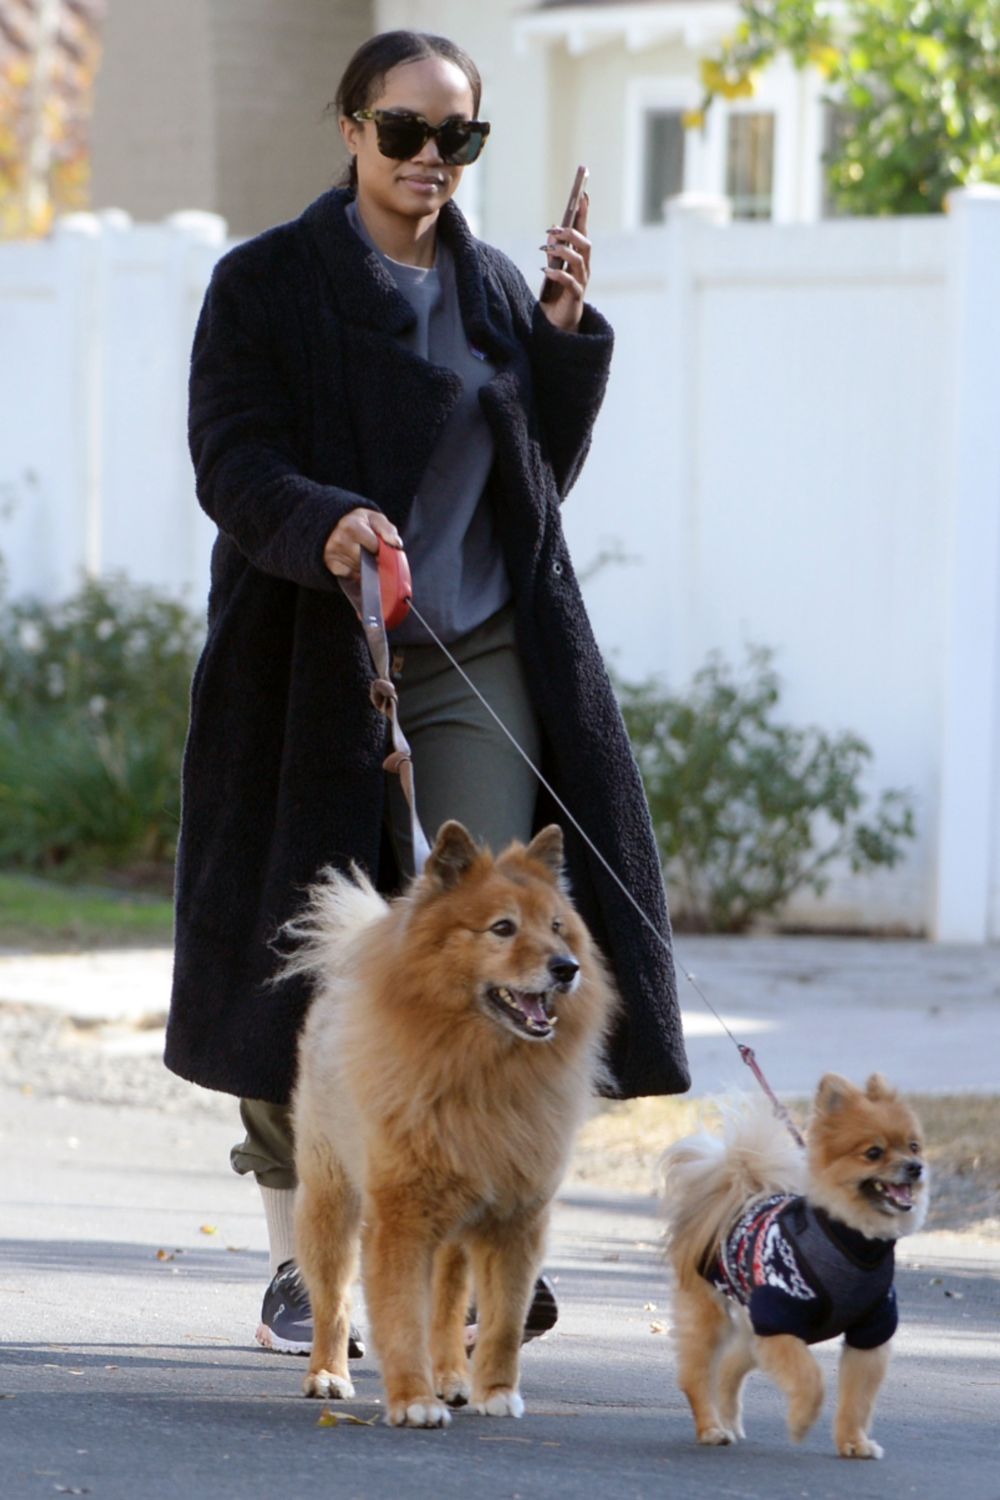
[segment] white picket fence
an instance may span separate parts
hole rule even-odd
[[[56,599],[77,588],[83,574],[123,572],[135,580],[185,594],[200,608],[204,595],[213,529],[196,505],[186,439],[186,379],[193,329],[212,265],[226,247],[225,224],[215,215],[183,212],[158,225],[133,225],[126,215],[112,211],[96,216],[80,214],[61,219],[49,241],[0,245],[0,549],[12,592]]]
[[[567,529],[581,571],[604,558],[585,586],[598,636],[619,672],[632,680],[656,672],[680,687],[716,648],[736,663],[749,643],[774,647],[789,720],[858,731],[876,752],[870,787],[908,787],[916,799],[920,836],[900,868],[863,879],[841,870],[824,900],[799,899],[794,913],[804,921],[902,928],[960,941],[1000,941],[1000,434],[1000,192],[959,193],[945,218],[824,223],[807,227],[723,223],[717,203],[676,202],[667,225],[596,245],[592,296],[617,329],[612,383],[587,467],[567,506]],[[67,218],[47,243],[0,246],[0,546],[12,592],[60,598],[87,573],[123,572],[202,604],[212,530],[196,505],[184,438],[185,380],[191,333],[210,268],[226,244],[224,224],[210,215],[180,214],[159,225],[132,226],[122,214]],[[507,247],[535,279],[538,253],[518,245]]]

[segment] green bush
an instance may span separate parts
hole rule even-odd
[[[692,930],[744,931],[758,915],[777,914],[794,893],[805,888],[822,895],[831,863],[843,860],[856,872],[897,864],[915,828],[911,798],[901,791],[885,791],[865,818],[861,780],[872,751],[857,735],[793,727],[776,720],[781,687],[768,649],[752,648],[742,677],[715,654],[697,674],[687,696],[673,696],[656,680],[618,686],[623,712],[646,787],[677,924]]]
[[[168,866],[174,855],[179,818],[179,772],[187,721],[189,684],[200,640],[200,629],[182,605],[119,579],[85,584],[73,597],[56,606],[0,599],[0,865],[39,872],[111,869],[150,864]]]

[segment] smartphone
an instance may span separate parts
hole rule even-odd
[[[574,227],[589,176],[587,167],[581,164],[576,171],[573,184],[561,222],[562,227]],[[546,278],[540,293],[540,301],[547,301],[557,296],[560,290],[559,285]],[[556,269],[563,269],[566,262],[554,256],[548,256],[549,264]]]

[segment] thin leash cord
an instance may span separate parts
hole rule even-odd
[[[469,674],[448,648],[410,599],[409,606],[439,650],[443,652],[467,687],[471,688],[494,722],[505,734],[523,761],[533,770],[556,805],[573,825],[592,854],[603,864],[615,884],[666,953],[670,955],[702,1003],[711,1012],[745,1063],[753,1070],[753,1048],[738,1042],[708,997],[678,958],[660,931],[646,914],[628,887],[572,813],[553,786],[546,779],[527,751],[522,749],[502,719],[482,695]],[[754,1069],[754,1074],[787,1125],[787,1112],[775,1098],[762,1076]]]
[[[411,599],[409,607],[436,644],[516,750],[610,876],[660,945],[677,961],[669,945],[600,850],[594,843],[564,802],[494,710],[454,656],[436,634]],[[722,1017],[700,989],[691,974],[678,962],[685,977],[735,1045],[739,1045]]]
[[[412,612],[431,638],[492,718],[606,871],[659,944],[675,962],[689,984],[736,1048],[742,1060],[751,1070],[778,1115],[800,1146],[804,1145],[803,1139],[786,1108],[777,1098],[760,1069],[752,1048],[739,1042],[723,1018],[675,953],[600,850],[491,706],[460,664],[418,609],[410,596],[408,603]]]

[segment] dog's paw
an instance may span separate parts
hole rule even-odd
[[[724,1446],[732,1444],[735,1440],[735,1434],[728,1429],[719,1425],[711,1425],[700,1430],[697,1435],[699,1444],[714,1446]]]
[[[451,1418],[447,1408],[442,1402],[430,1397],[417,1400],[392,1402],[387,1408],[385,1419],[388,1425],[418,1428],[444,1428],[449,1425]]]
[[[841,1457],[852,1459],[863,1459],[880,1460],[884,1455],[884,1451],[880,1445],[863,1433],[859,1433],[849,1438],[841,1439],[838,1444],[838,1450]]]
[[[327,1370],[323,1369],[318,1371],[308,1373],[303,1381],[303,1392],[306,1397],[324,1399],[349,1399],[355,1395],[354,1387],[349,1378],[338,1376]]]
[[[498,1388],[477,1400],[477,1411],[481,1414],[490,1416],[519,1418],[523,1416],[525,1408],[523,1400],[516,1390]]]
[[[745,1439],[746,1435],[742,1419],[742,1412],[728,1409],[726,1403],[720,1403],[718,1427],[729,1433],[732,1441]]]
[[[438,1396],[452,1407],[462,1407],[468,1404],[471,1396],[471,1385],[466,1373],[455,1370],[446,1370],[435,1373],[435,1388]]]

